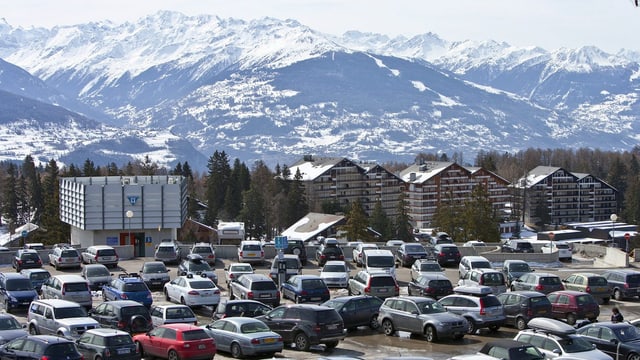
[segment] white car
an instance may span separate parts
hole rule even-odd
[[[190,306],[199,306],[204,305],[217,306],[220,301],[220,291],[213,281],[206,277],[189,274],[185,276],[179,276],[164,285],[165,300],[175,302]]]
[[[544,244],[541,248],[542,253],[549,254],[558,251],[558,256],[559,260],[572,260],[572,251],[571,247],[568,243],[561,241],[554,241],[552,242],[548,242]]]
[[[166,324],[179,323],[185,323],[197,325],[197,318],[191,308],[185,305],[179,304],[165,304],[161,305],[153,305],[151,308],[150,313],[153,325],[155,327]]]
[[[333,287],[346,288],[348,285],[350,271],[349,267],[345,261],[332,260],[326,262],[323,268],[319,270],[320,272],[320,277],[325,283],[329,287]]]
[[[254,270],[251,264],[243,263],[231,263],[228,267],[224,268],[227,287],[228,288],[230,282],[235,281],[241,276],[245,274],[253,274]]]
[[[378,245],[373,243],[360,243],[353,249],[352,254],[352,259],[354,263],[358,266],[362,266],[363,252],[367,249],[378,249]]]

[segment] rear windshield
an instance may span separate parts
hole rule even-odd
[[[602,277],[592,277],[588,278],[588,285],[593,286],[607,286],[608,284],[606,278]]]
[[[471,262],[471,267],[475,269],[483,268],[487,268],[488,269],[492,268],[490,263],[487,261],[473,261],[475,262]]]
[[[404,247],[407,252],[412,252],[416,253],[420,252],[421,253],[425,252],[425,248],[420,245],[409,245]]]
[[[531,297],[530,300],[531,306],[535,307],[536,306],[543,306],[548,305],[550,306],[551,304],[549,300],[546,296],[540,296],[536,297]]]
[[[330,247],[325,247],[325,250],[324,248],[323,253],[328,254],[342,254],[342,250],[341,249],[337,247],[329,246]]]
[[[510,271],[519,272],[525,272],[530,271],[530,268],[528,264],[526,263],[512,263],[514,264],[509,264],[509,269]]]
[[[443,253],[455,253],[459,252],[458,248],[454,246],[444,246],[440,248],[440,251]]]
[[[321,289],[326,288],[326,286],[323,280],[319,279],[308,279],[302,281],[302,288],[305,289]]]
[[[63,250],[61,256],[64,257],[79,257],[77,250]]]
[[[520,242],[522,243],[517,243],[517,247],[520,248],[532,248],[532,244],[527,242]]]
[[[446,280],[431,280],[429,283],[429,287],[437,287],[441,288],[446,287],[452,287],[452,285],[450,281]]]
[[[395,265],[394,258],[391,256],[371,256],[367,257],[367,266],[370,267],[382,267],[387,268],[394,267]]]
[[[440,271],[441,269],[439,265],[435,263],[422,263],[420,267],[420,270],[423,271]]]
[[[394,286],[396,285],[396,284],[393,278],[389,276],[375,276],[377,277],[372,277],[370,280],[370,285],[373,287]]]
[[[298,269],[300,266],[298,259],[286,258],[284,260],[286,264],[286,268],[289,269]],[[273,264],[273,268],[277,268],[278,260],[274,260]]]
[[[103,267],[92,267],[87,269],[87,276],[95,277],[100,276],[110,276],[110,273],[108,269]]]
[[[590,295],[586,294],[584,295],[580,295],[576,297],[576,302],[578,305],[579,306],[583,305],[592,304],[596,303],[594,298]]]
[[[212,247],[194,247],[193,252],[196,253],[201,253],[212,254],[213,252],[211,248]]]
[[[248,265],[234,265],[229,268],[229,271],[232,272],[249,272],[253,271],[252,266],[247,264]]]
[[[331,264],[333,265],[326,265],[323,269],[324,272],[346,272],[345,267],[344,265],[335,265]]]
[[[561,279],[560,281],[559,277],[541,277],[539,281],[540,284],[543,285],[560,285],[561,283]]]
[[[212,270],[208,263],[200,260],[196,260],[194,261],[190,261],[188,265],[189,271],[197,272],[200,271],[208,271]]]
[[[129,335],[118,335],[114,336],[110,336],[106,338],[107,340],[107,346],[117,346],[128,345],[133,344],[132,337]]]
[[[487,274],[483,274],[482,276],[483,280],[483,285],[490,286],[497,286],[504,285],[504,278],[502,273],[491,273]]]
[[[266,332],[270,331],[269,327],[265,324],[261,322],[251,322],[253,323],[249,323],[241,325],[241,327],[240,332],[245,334],[256,333]]]
[[[30,280],[25,278],[23,279],[8,279],[6,282],[6,290],[11,291],[23,291],[32,290],[33,286]]]
[[[313,321],[319,323],[327,323],[339,321],[342,321],[342,319],[338,313],[333,309],[330,310],[313,312],[303,312],[303,314],[306,313],[310,313],[315,314],[317,315],[317,319],[310,319]]]
[[[248,244],[243,246],[243,251],[260,251],[262,250],[260,245],[256,244]]]
[[[628,277],[626,281],[630,284],[640,284],[640,274],[634,274],[626,276]]]
[[[499,300],[496,296],[485,296],[480,299],[484,307],[489,307],[502,306],[501,302]]]
[[[208,280],[210,281],[194,281],[190,282],[190,284],[191,288],[196,289],[213,289],[215,286],[212,281]]]
[[[167,309],[166,316],[167,319],[173,319],[190,318],[195,317],[195,315],[191,309],[187,307],[181,308],[183,307],[179,308],[171,308]]]
[[[70,292],[80,292],[89,291],[88,284],[84,282],[80,283],[80,282],[76,283],[68,283],[64,284],[64,290]]]
[[[38,254],[34,253],[24,253],[21,255],[21,259],[24,260],[36,260],[36,261],[40,259]]]
[[[276,290],[276,286],[274,282],[272,281],[259,281],[257,282],[253,282],[251,285],[251,289],[254,290]]]
[[[11,317],[6,317],[0,320],[0,330],[7,330],[22,329],[22,326],[15,318]]]
[[[30,279],[33,280],[44,280],[48,279],[51,275],[47,272],[33,272],[35,273],[30,273]]]
[[[77,356],[78,352],[76,348],[74,343],[71,342],[67,343],[62,343],[52,344],[46,347],[44,354],[50,356],[54,355],[58,358],[63,358],[65,357],[70,358],[74,358]]]
[[[141,283],[128,283],[124,284],[124,288],[123,290],[127,292],[144,292],[148,291],[148,289],[144,283],[140,282]]]
[[[206,339],[210,339],[209,335],[203,330],[201,329],[196,329],[198,330],[193,330],[185,331],[182,333],[182,337],[184,341],[189,341]]]
[[[116,254],[114,249],[103,249],[98,251],[98,256],[115,256]]]
[[[160,253],[172,253],[172,254],[176,252],[175,248],[172,246],[160,246],[162,247],[158,247],[157,252]]]

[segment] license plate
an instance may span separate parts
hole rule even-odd
[[[311,301],[319,301],[322,299],[319,297],[313,297],[312,296]]]
[[[548,312],[545,310],[541,310],[537,312],[539,313],[537,314],[544,314]]]
[[[159,285],[163,283],[160,281],[154,281],[150,283],[153,285]]]
[[[329,330],[333,330],[337,329],[337,324],[330,324],[332,325],[327,325],[327,329]]]
[[[206,345],[204,344],[200,344],[199,346],[198,344],[198,349],[205,349],[206,347]]]
[[[25,263],[30,264],[34,263],[36,261],[31,260],[27,260],[26,262],[25,260]]]
[[[277,340],[274,338],[266,338],[262,341],[264,341],[264,343],[273,343]]]
[[[247,253],[247,257],[255,257],[256,256],[255,253]]]
[[[258,297],[263,298],[269,298],[272,296],[269,294],[262,294]]]
[[[380,293],[384,293],[388,292],[388,289],[384,288],[380,289],[379,290]]]
[[[130,353],[130,349],[128,348],[120,348],[122,349],[117,349],[117,353],[120,354],[128,354]]]

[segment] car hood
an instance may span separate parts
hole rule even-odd
[[[557,360],[567,360],[571,359],[572,360],[580,359],[589,360],[611,360],[610,356],[598,349],[588,351],[571,353],[564,353],[560,356],[555,358]]]
[[[321,272],[320,275],[321,278],[348,278],[348,276],[346,273],[342,272]]]
[[[27,331],[23,329],[16,329],[14,330],[4,330],[0,331],[0,344],[3,344],[14,339],[28,335]]]
[[[112,278],[111,276],[96,276],[92,277],[88,277],[87,280],[89,283],[104,282],[110,282]]]
[[[462,321],[466,321],[462,316],[447,312],[441,312],[443,313],[422,314],[421,313],[420,318],[427,319],[433,319],[442,322],[446,322],[448,323]]]
[[[8,294],[13,297],[20,299],[32,298],[36,296],[37,296],[37,292],[35,290],[31,289],[32,290],[16,291],[8,291]]]
[[[76,318],[72,318],[58,319],[56,320],[59,324],[64,325],[70,326],[81,325],[96,325],[96,327],[99,323],[94,319],[90,317],[74,317]]]

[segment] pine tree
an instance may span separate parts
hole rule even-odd
[[[298,168],[293,180],[289,186],[288,192],[286,197],[287,209],[286,223],[285,227],[291,226],[301,218],[307,214],[309,210],[304,191],[304,186],[302,183],[302,176]]]
[[[463,237],[460,241],[479,240],[486,242],[498,242],[500,237],[499,227],[499,223],[487,190],[484,185],[480,184],[474,187],[472,191],[471,197],[464,205],[463,217],[465,221]]]
[[[346,217],[346,224],[341,228],[346,231],[346,236],[349,241],[370,241],[370,236],[367,229],[368,225],[368,221],[367,216],[359,200],[356,199],[351,205]]]
[[[369,226],[374,230],[380,233],[382,239],[390,239],[392,236],[392,222],[384,211],[382,203],[379,199],[375,204],[375,206],[370,218],[369,219]]]
[[[28,200],[27,205],[29,209],[30,215],[35,212],[36,215],[35,222],[38,222],[38,215],[42,210],[44,205],[44,201],[40,176],[36,169],[35,164],[32,157],[30,155],[25,158],[22,167],[22,172],[25,178],[26,184],[25,192]]]
[[[412,229],[410,223],[412,219],[407,212],[407,206],[404,194],[401,192],[398,203],[397,208],[397,214],[395,220],[395,237],[406,242],[412,241],[413,237]]]
[[[19,212],[18,208],[19,204],[17,186],[17,171],[16,167],[13,163],[9,163],[6,173],[2,183],[2,191],[4,200],[2,204],[2,215],[9,224],[10,226],[10,232],[13,232],[17,226],[21,225],[19,222]]]
[[[207,167],[208,167],[208,177],[206,183],[206,189],[207,211],[205,217],[205,223],[209,225],[214,225],[218,219],[219,211],[223,208],[231,171],[227,155],[224,151],[220,152],[216,151],[209,159]]]
[[[59,208],[59,169],[55,160],[51,159],[45,168],[45,174],[43,184],[43,192],[45,195],[44,207],[41,220],[41,224],[46,232],[47,243],[53,244],[56,243],[68,242],[70,230],[68,226],[60,221]]]

